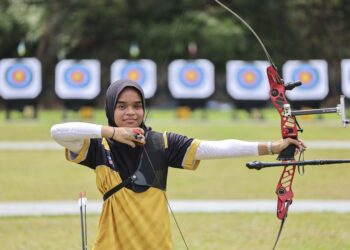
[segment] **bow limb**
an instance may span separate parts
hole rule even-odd
[[[270,86],[270,98],[273,104],[281,116],[281,129],[282,137],[286,138],[290,137],[296,139],[298,138],[297,122],[295,116],[289,117],[285,117],[283,114],[285,107],[284,105],[289,105],[286,99],[285,94],[286,87],[282,79],[277,72],[277,68],[273,63],[271,58],[260,38],[248,24],[237,14],[218,0],[214,0],[220,5],[241,21],[254,35],[260,44],[268,59],[271,65],[267,69],[267,73]],[[281,224],[273,249],[275,249],[287,215],[289,206],[292,202],[293,195],[292,186],[296,166],[292,164],[292,166],[285,166],[276,188],[276,193],[278,197],[277,206],[277,217],[281,220]],[[278,157],[278,161],[295,163],[294,154],[297,147],[293,145],[289,145],[286,149],[282,151]],[[286,89],[292,89],[300,84],[293,83]]]
[[[286,138],[290,137],[294,139],[298,139],[298,133],[297,122],[294,116],[290,117],[285,117],[283,114],[285,108],[284,105],[289,105],[285,96],[286,87],[283,80],[277,72],[277,68],[274,64],[266,48],[260,38],[247,22],[231,9],[218,0],[215,0],[217,3],[237,18],[251,31],[258,41],[271,65],[267,69],[267,74],[270,86],[270,97],[271,101],[281,116],[281,129],[282,137]],[[293,194],[292,189],[292,183],[295,171],[295,166],[290,167],[285,167],[283,171],[276,189],[276,192],[278,196],[278,205],[277,212],[278,218],[283,219],[287,215],[288,208],[292,201]],[[278,160],[285,162],[294,161],[294,154],[296,149],[296,145],[290,145],[278,155]],[[292,89],[300,84],[293,83],[286,88],[288,89]]]

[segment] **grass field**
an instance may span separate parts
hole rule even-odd
[[[79,192],[83,190],[87,191],[88,199],[98,199],[102,198],[95,188],[94,172],[85,168],[65,161],[63,151],[0,151],[0,201],[37,200],[76,200]],[[255,157],[231,159],[203,161],[198,170],[193,172],[170,169],[168,185],[168,194],[170,199],[275,199],[274,190],[282,169],[271,169],[258,171],[246,169],[245,162],[258,159]],[[271,249],[280,223],[273,214],[240,214],[236,213],[220,214],[176,214],[190,249]],[[172,131],[201,139],[223,139],[232,138],[257,141],[265,141],[280,138],[279,119],[273,111],[264,110],[265,120],[250,120],[244,112],[237,114],[238,120],[233,120],[231,112],[209,112],[207,120],[202,120],[200,112],[195,113],[192,118],[185,120],[176,120],[174,112],[150,110],[147,122],[157,131]],[[80,245],[80,224],[78,216],[54,216],[50,217],[22,217],[0,218],[0,249],[78,249]],[[350,249],[350,214],[318,213],[293,214],[292,207],[278,249]],[[350,165],[337,165],[330,167],[308,167],[304,176],[296,175],[294,185],[295,203],[300,199],[350,199]],[[61,122],[61,113],[57,111],[41,111],[38,120],[24,120],[15,115],[12,121],[0,120],[0,141],[51,141],[49,130],[52,124]],[[339,119],[336,115],[330,115],[323,119],[307,118],[299,121],[306,131],[299,137],[307,141],[318,140],[350,140],[350,129],[341,127]],[[350,158],[349,150],[323,150],[309,148],[305,154],[305,159]],[[98,221],[98,216],[88,216],[89,246],[92,244]],[[178,232],[173,227],[174,249],[185,249]],[[103,112],[99,110],[91,122],[105,123]],[[258,160],[275,161],[273,156],[263,156]],[[72,115],[71,120],[80,119]],[[0,118],[5,116],[0,112]]]
[[[176,216],[190,249],[201,250],[257,250],[268,250],[272,248],[279,225],[273,214],[241,214],[237,213],[215,214],[196,214],[177,214]],[[4,218],[0,219],[0,249],[14,250],[21,249],[81,249],[80,221],[78,216],[54,216],[52,217],[36,217]],[[349,224],[350,214],[314,214],[310,213],[296,214],[291,213],[288,218],[277,249],[290,250],[315,250],[330,250],[334,249],[341,250],[350,249],[349,239],[350,235]],[[89,250],[91,248],[98,221],[98,216],[88,216],[88,234]],[[174,249],[179,250],[186,249],[175,226],[173,224],[173,238]]]

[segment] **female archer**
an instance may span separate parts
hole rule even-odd
[[[304,150],[305,146],[302,141],[296,140],[290,138],[267,143],[251,142],[231,139],[220,141],[208,141],[191,138],[175,133],[159,133],[146,126],[144,119],[145,115],[145,101],[143,90],[136,82],[128,80],[119,80],[110,85],[106,93],[105,110],[108,121],[108,126],[77,122],[65,123],[54,125],[51,129],[52,137],[60,144],[66,148],[66,156],[67,160],[83,165],[95,170],[97,187],[103,196],[104,200],[97,236],[93,249],[97,250],[114,249],[163,249],[161,250],[172,249],[169,214],[167,205],[166,190],[168,167],[194,170],[198,167],[200,160],[228,158],[232,157],[277,154],[291,144],[297,145],[298,150]]]

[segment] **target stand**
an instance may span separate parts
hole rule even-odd
[[[11,120],[11,114],[13,111],[20,112],[22,116],[22,118],[29,119],[37,119],[38,117],[38,108],[37,101],[36,99],[32,100],[24,99],[15,99],[13,100],[4,100],[5,106],[5,119],[7,120]]]
[[[246,111],[251,119],[260,120],[264,120],[264,115],[263,108],[268,106],[269,101],[259,100],[244,100],[246,101],[232,99],[232,102],[234,107],[235,107],[232,111],[232,119],[236,120],[237,118],[237,114],[236,110],[242,110]]]
[[[206,119],[208,118],[207,105],[207,103],[209,99],[205,98],[207,99],[176,99],[176,118],[182,119],[186,119],[191,117],[193,113],[193,111],[197,109],[201,109],[202,110],[201,115],[201,119],[205,120]]]
[[[91,120],[94,118],[95,102],[92,100],[72,99],[64,99],[66,100],[62,100],[64,105],[62,113],[62,119],[65,120],[77,120],[75,119],[82,120]]]
[[[35,58],[9,58],[0,60],[0,89],[1,97],[4,101],[6,109],[6,118],[7,120],[11,119],[11,111],[17,111],[21,112],[24,118],[37,118],[38,116],[37,101],[42,89],[41,64],[39,60]]]

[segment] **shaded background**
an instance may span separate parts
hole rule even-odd
[[[169,100],[170,96],[167,86],[167,66],[173,59],[188,58],[187,44],[194,41],[198,47],[197,57],[209,59],[215,64],[216,74],[216,91],[212,99],[224,101],[230,99],[225,90],[225,62],[232,59],[247,60],[266,60],[259,44],[247,28],[214,1],[204,0],[185,0],[171,1],[149,0],[140,1],[129,0],[0,0],[0,58],[18,57],[17,50],[19,42],[24,41],[26,46],[25,57],[37,57],[43,64],[43,90],[39,98],[40,106],[44,108],[60,107],[61,103],[54,92],[54,72],[56,63],[62,59],[98,59],[101,63],[102,90],[96,104],[101,107],[103,103],[103,94],[109,83],[110,65],[115,59],[130,58],[129,48],[132,43],[137,43],[140,49],[139,58],[150,58],[158,64],[158,89],[153,104],[157,105]],[[294,59],[325,59],[329,65],[330,94],[323,104],[332,105],[337,104],[340,91],[340,60],[350,57],[349,39],[350,35],[350,5],[344,0],[295,0],[291,1],[257,0],[238,0],[226,1],[222,1],[242,16],[253,28],[263,40],[276,65],[280,68],[283,62]]]

